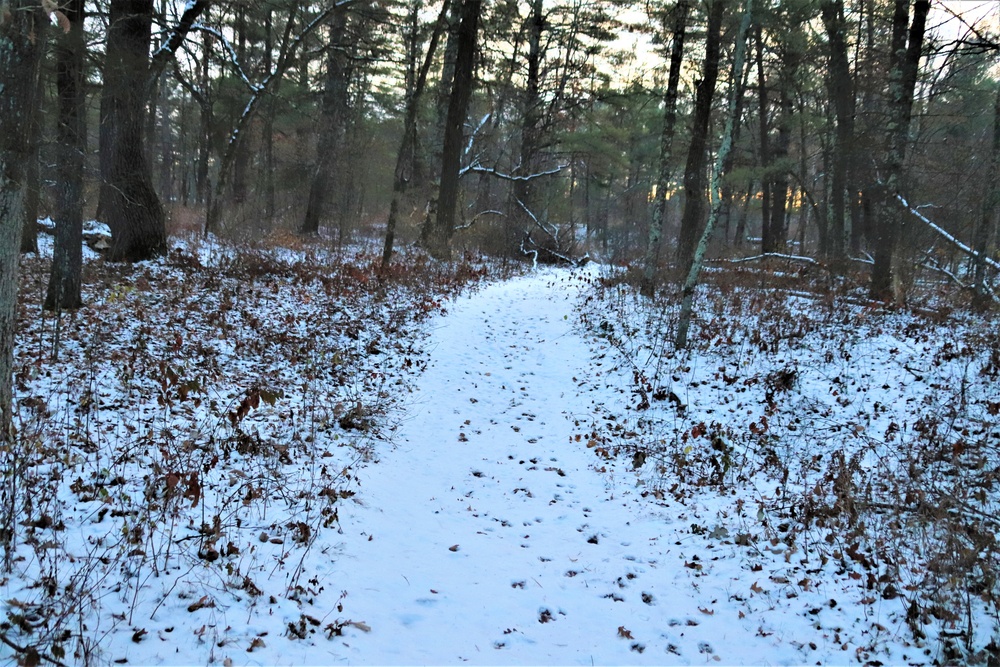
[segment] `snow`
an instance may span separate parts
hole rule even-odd
[[[880,320],[861,307],[850,310],[854,335],[829,337],[844,326],[801,293],[779,301],[780,319],[737,320],[703,292],[691,351],[676,356],[665,348],[672,311],[648,309],[631,292],[613,287],[615,275],[592,264],[576,269],[537,268],[524,276],[437,296],[400,287],[378,300],[360,255],[327,277],[307,252],[243,252],[209,243],[121,273],[118,284],[93,284],[89,310],[64,315],[62,357],[47,360],[52,327],[23,316],[19,400],[23,421],[61,444],[23,472],[57,495],[34,509],[14,572],[2,582],[9,618],[41,616],[45,628],[67,627],[84,641],[65,642],[66,660],[155,664],[766,664],[927,663],[941,659],[937,625],[925,624],[927,640],[915,640],[906,628],[907,599],[871,590],[870,570],[886,575],[895,532],[885,525],[883,551],[870,550],[856,526],[783,529],[800,496],[820,501],[839,490],[824,466],[840,457],[891,475],[892,424],[901,443],[942,398],[939,387],[968,389],[973,418],[994,425],[984,401],[993,384],[967,382],[971,361],[940,355],[944,341],[905,315]],[[43,613],[45,580],[87,588],[83,607]],[[994,625],[978,603],[968,611],[980,648]],[[21,625],[4,631],[21,646],[36,638]],[[769,450],[787,463],[784,480],[768,466]],[[897,583],[919,583],[921,561]],[[37,517],[50,516],[65,528],[52,530]]]

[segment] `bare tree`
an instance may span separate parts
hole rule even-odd
[[[464,0],[461,10],[461,21],[459,26],[454,80],[449,104],[444,137],[437,215],[428,219],[422,232],[422,242],[432,257],[441,260],[449,260],[451,256],[450,241],[454,231],[460,177],[463,131],[473,87],[473,69],[478,28],[483,0]]]

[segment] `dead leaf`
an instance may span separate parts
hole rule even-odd
[[[449,551],[456,552],[458,551],[460,547],[458,546],[460,545],[456,544],[450,547],[449,546]]]
[[[707,608],[703,608],[699,607],[699,611],[707,615],[714,615],[714,610],[711,610]]]
[[[254,649],[259,648],[263,648],[267,646],[261,637],[255,637],[252,641],[250,645],[247,649],[247,652],[253,652]]]
[[[750,587],[752,591],[756,593],[760,593],[764,592],[764,589],[758,585],[759,584],[755,581]]]
[[[623,626],[619,626],[618,631],[618,636],[622,638],[629,639],[633,639],[633,636],[630,631]]]
[[[364,622],[348,621],[343,625],[352,626],[366,633],[371,632],[371,627]]]
[[[187,610],[192,613],[204,608],[215,608],[215,601],[206,595],[201,597],[198,601],[188,606]]]
[[[62,11],[57,10],[52,13],[56,20],[59,26],[62,30],[64,34],[69,34],[71,30],[71,24],[69,19]]]

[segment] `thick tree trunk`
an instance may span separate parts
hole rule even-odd
[[[50,310],[74,309],[82,305],[81,290],[83,204],[83,180],[86,146],[84,64],[86,46],[83,28],[84,14],[84,0],[70,0],[62,7],[71,29],[56,38],[56,59],[58,100],[57,143],[57,186],[55,213],[55,239],[53,259],[44,307]]]
[[[30,125],[37,114],[37,81],[43,41],[42,37],[47,20],[38,3],[27,0],[10,0],[5,18],[0,24],[0,105],[0,442],[5,452],[15,442],[12,427],[12,375],[20,244],[23,225],[23,204],[26,166],[30,157]],[[3,525],[0,529],[0,540],[9,545],[11,526]]]
[[[649,297],[653,296],[655,288],[656,259],[661,240],[667,201],[667,192],[669,188],[672,174],[672,146],[676,120],[676,111],[680,72],[683,61],[683,52],[687,21],[690,5],[690,0],[680,0],[675,8],[669,72],[667,86],[664,96],[664,106],[663,125],[660,138],[658,169],[652,220],[650,226],[644,263],[644,271],[640,294]]]
[[[822,17],[829,43],[828,88],[836,122],[836,130],[832,152],[829,222],[829,239],[827,255],[834,267],[842,267],[846,259],[845,243],[846,239],[848,203],[854,198],[849,181],[849,167],[853,162],[853,151],[855,98],[847,47],[843,0],[823,0],[821,5]],[[852,217],[851,224],[857,224],[856,219]]]
[[[974,264],[974,283],[977,300],[981,306],[987,303],[988,289],[986,265],[985,260],[989,242],[995,231],[998,205],[1000,201],[1000,85],[998,85],[995,98],[993,132],[989,171],[987,175],[986,193],[983,202],[980,219],[975,232],[973,246],[977,254]]]
[[[691,139],[684,178],[685,203],[681,221],[677,252],[678,265],[682,275],[686,275],[690,269],[697,240],[704,225],[706,205],[707,176],[706,172],[708,135],[712,103],[717,81],[719,68],[721,23],[727,0],[713,0],[710,9],[706,42],[706,53],[701,80],[697,87],[694,115],[691,131]]]
[[[518,176],[530,176],[535,170],[540,143],[541,121],[540,77],[542,54],[542,36],[545,26],[545,19],[543,13],[543,0],[531,0],[529,17],[527,23],[527,77],[525,83]],[[517,211],[522,223],[521,227],[523,231],[530,228],[530,217],[535,209],[533,180],[521,179],[513,183],[513,195],[515,199],[513,210]]]
[[[29,130],[30,156],[26,166],[25,189],[23,211],[23,230],[20,248],[22,253],[32,252],[37,254],[38,222],[40,208],[41,192],[40,158],[39,151],[42,132],[42,114],[36,114],[31,121]],[[43,97],[44,83],[44,68],[41,68],[37,81],[35,95],[40,104]]]
[[[893,65],[890,74],[890,104],[887,130],[888,138],[888,150],[883,169],[884,183],[880,186],[874,262],[870,286],[870,298],[886,301],[891,299],[900,305],[904,299],[901,271],[901,256],[899,246],[903,224],[902,210],[895,198],[899,191],[905,157],[912,110],[912,106],[927,16],[930,4],[929,0],[916,0],[912,22],[907,40],[906,27],[909,11],[909,0],[896,0],[893,21]]]
[[[319,231],[320,221],[327,207],[328,195],[336,178],[336,166],[342,163],[349,103],[348,92],[351,73],[351,60],[346,39],[348,19],[347,12],[338,12],[333,19],[330,32],[330,41],[327,51],[327,67],[322,104],[316,165],[308,197],[306,210],[300,232],[313,235]]]
[[[101,110],[101,128],[102,180],[100,195],[104,219],[111,229],[112,241],[108,256],[111,261],[138,261],[162,255],[166,250],[165,214],[159,199],[153,188],[150,170],[144,152],[144,126],[153,4],[152,0],[111,0],[108,39]]]
[[[479,19],[483,0],[465,0],[462,6],[457,42],[455,71],[444,136],[437,215],[433,219],[433,224],[426,224],[421,239],[431,256],[440,260],[451,260],[450,240],[453,234],[458,202],[460,169],[463,140],[463,131],[473,87],[473,70]]]

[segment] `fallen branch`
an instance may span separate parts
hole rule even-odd
[[[1000,263],[989,257],[983,256],[962,242],[925,216],[907,202],[907,200],[897,193],[896,199],[912,214],[930,227],[946,240],[972,259],[980,260],[995,269],[1000,270]]]
[[[472,218],[468,223],[454,227],[455,231],[465,230],[470,228],[484,215],[491,215],[504,216],[503,212],[496,210],[486,210],[478,213],[474,216]]]
[[[812,258],[805,256],[799,256],[770,252],[745,258],[731,259],[720,259],[715,261],[730,263],[736,264],[770,258],[801,262],[809,264],[814,266],[823,267],[823,264]]]

